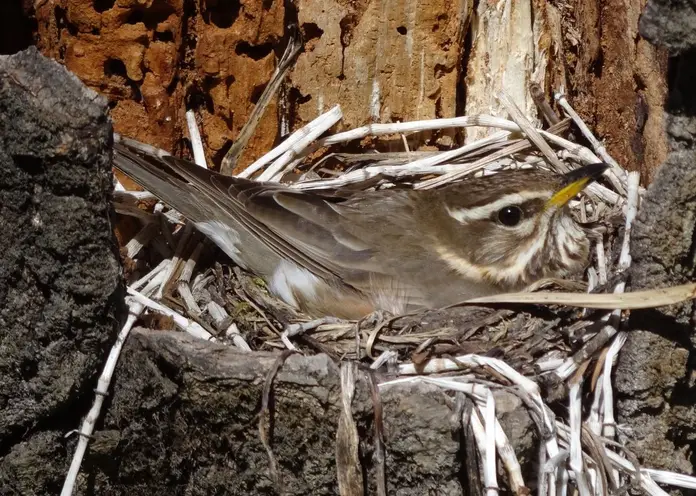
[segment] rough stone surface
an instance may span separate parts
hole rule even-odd
[[[272,494],[274,485],[269,472],[268,456],[260,440],[258,428],[263,386],[279,354],[260,353],[244,354],[226,346],[202,342],[184,334],[136,329],[131,335],[116,373],[118,377],[102,427],[96,434],[96,442],[86,462],[83,487],[95,494],[250,494]],[[272,387],[272,409],[273,429],[270,443],[277,462],[285,495],[336,495],[336,432],[342,401],[338,366],[325,355],[304,357],[293,354],[279,369]],[[432,494],[455,495],[463,494],[462,458],[458,420],[454,419],[447,395],[435,387],[421,384],[407,387],[389,387],[382,390],[388,494],[413,495]],[[374,429],[374,409],[365,372],[357,372],[352,412],[361,441],[360,456],[367,494],[375,494]],[[515,396],[498,399],[503,426],[521,456],[528,459],[536,457],[532,433],[536,429]]]
[[[646,465],[692,474],[696,463],[696,388],[694,369],[694,347],[696,340],[694,329],[694,304],[633,313],[631,321],[633,329],[621,354],[617,372],[619,422],[627,424],[631,430],[627,435],[628,444]],[[692,49],[670,59],[675,76],[671,83],[667,111],[667,131],[671,149],[666,161],[659,170],[644,199],[634,228],[632,248],[633,264],[631,287],[637,289],[669,286],[694,281],[696,265],[694,239],[696,220],[696,169],[696,98],[693,82],[696,77],[696,54]],[[640,26],[647,36],[655,36],[654,41],[674,49],[685,46],[682,39],[674,46],[673,35],[687,16],[675,7],[680,3],[675,1],[670,9],[662,2],[651,2]]]
[[[5,494],[55,494],[69,462],[63,434],[76,427],[91,400],[91,392],[122,313],[123,301],[117,248],[111,228],[111,166],[110,159],[111,125],[106,115],[106,101],[84,86],[56,62],[43,58],[35,48],[17,55],[0,57],[0,255],[0,489]]]
[[[640,31],[645,38],[658,45],[667,48],[673,52],[680,52],[692,49],[696,44],[696,2],[692,0],[649,0],[640,20]]]

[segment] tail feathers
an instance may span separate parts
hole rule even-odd
[[[225,226],[235,232],[234,237],[240,239],[239,243],[233,243],[238,252],[243,244],[258,243],[258,250],[272,252],[274,257],[291,260],[296,264],[325,279],[333,278],[334,274],[310,254],[298,248],[296,242],[288,240],[286,236],[273,230],[253,216],[239,198],[241,190],[248,188],[253,189],[259,186],[257,182],[224,176],[169,155],[153,147],[120,137],[114,144],[114,166],[197,225],[226,252],[230,255],[229,240],[222,236],[216,236],[208,228],[211,222],[218,227]],[[258,273],[266,273],[269,269],[247,261],[241,263],[235,255],[234,260]],[[283,188],[279,185],[268,184],[267,189]]]
[[[190,220],[194,222],[206,220],[205,209],[198,199],[196,190],[185,181],[180,178],[176,171],[168,167],[165,161],[153,156],[141,153],[121,142],[115,142],[114,147],[114,166],[132,179],[142,187],[156,196]]]

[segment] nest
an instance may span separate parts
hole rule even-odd
[[[611,166],[601,181],[593,184],[571,206],[579,220],[596,225],[593,259],[584,279],[559,288],[558,281],[541,281],[527,292],[483,298],[450,308],[405,315],[372,314],[360,321],[311,320],[270,295],[260,280],[232,265],[220,250],[185,223],[181,216],[146,192],[128,192],[118,184],[115,199],[116,211],[139,224],[139,231],[123,248],[132,312],[153,328],[181,329],[200,338],[222,342],[246,351],[289,350],[305,354],[325,353],[337,360],[348,360],[382,372],[378,390],[408,382],[423,381],[435,384],[454,395],[465,394],[476,405],[459,413],[471,428],[480,454],[482,484],[487,494],[495,494],[503,484],[515,494],[528,494],[532,486],[541,494],[557,494],[557,488],[576,489],[582,495],[609,494],[632,482],[651,494],[664,494],[655,481],[683,486],[695,481],[639,467],[617,440],[611,381],[612,366],[627,336],[621,331],[622,309],[645,308],[647,295],[654,298],[649,307],[673,303],[691,297],[692,288],[675,288],[651,295],[625,294],[621,274],[630,266],[629,237],[641,193],[637,174],[628,173],[609,156],[561,94],[556,99],[568,118],[546,115],[551,125],[544,130],[530,123],[505,94],[499,95],[510,119],[483,115],[392,124],[375,124],[325,137],[326,132],[342,117],[338,105],[295,133],[240,174],[262,180],[292,182],[292,187],[304,190],[335,188],[380,189],[398,185],[421,189],[436,188],[471,175],[493,174],[502,169],[540,167],[562,173],[587,163],[606,162]],[[503,388],[522,396],[538,426],[542,442],[537,474],[524,474],[496,418],[493,391]],[[451,150],[411,151],[409,145],[439,132],[475,126],[491,128],[487,137]],[[362,145],[377,140],[403,143],[403,151],[381,153]],[[189,120],[193,151],[199,165],[205,165],[195,119]],[[108,365],[99,387],[106,392],[114,364]],[[551,413],[556,405],[563,405],[566,417]],[[134,322],[134,316],[121,333],[121,344]],[[498,479],[498,462],[505,468],[504,482]],[[344,394],[351,396],[350,381],[344,381]]]

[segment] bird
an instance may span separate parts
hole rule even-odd
[[[503,170],[490,175],[470,177],[437,189],[417,189],[410,187],[379,189],[340,188],[304,191],[280,183],[255,181],[221,174],[123,137],[114,141],[113,166],[181,214],[214,243],[237,265],[261,278],[271,294],[309,317],[357,320],[380,310],[395,315],[448,306],[472,298],[520,290],[544,278],[568,278],[587,268],[590,248],[588,230],[575,220],[567,204],[608,168],[606,163],[594,163],[560,174],[541,168]]]

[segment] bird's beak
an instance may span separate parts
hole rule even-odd
[[[563,180],[564,186],[551,197],[547,202],[546,207],[549,208],[553,207],[558,208],[564,206],[573,198],[590,184],[599,178],[609,166],[605,163],[597,163],[584,166],[565,174]]]

